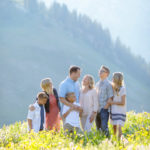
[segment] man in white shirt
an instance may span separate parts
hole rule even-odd
[[[35,109],[32,112],[29,108],[28,113],[27,119],[28,121],[28,127],[29,133],[33,128],[34,132],[38,132],[44,129],[45,125],[45,111],[44,104],[46,104],[48,97],[44,92],[40,92],[39,94],[38,92],[37,98],[38,98],[36,102],[33,105]]]
[[[64,130],[66,130],[71,133],[75,132],[74,131],[75,129],[77,133],[81,133],[82,132],[80,126],[80,125],[79,113],[82,113],[83,109],[80,106],[80,104],[75,102],[76,100],[76,98],[75,93],[71,92],[69,93],[67,93],[66,98],[67,101],[80,107],[79,108],[78,110],[74,109],[74,107],[70,107],[66,105],[64,105],[63,109],[62,116],[64,120]]]

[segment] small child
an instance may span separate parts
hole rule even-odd
[[[36,102],[33,105],[35,109],[32,112],[29,108],[28,113],[27,119],[28,121],[28,127],[29,133],[32,129],[36,132],[38,132],[44,129],[45,125],[45,110],[44,105],[46,104],[48,97],[44,92],[40,92],[39,94],[38,92],[37,98],[38,98]]]
[[[80,107],[79,107],[77,111],[72,108],[74,107],[70,107],[66,105],[64,105],[63,109],[62,116],[64,120],[64,130],[68,130],[68,132],[73,133],[75,129],[77,133],[81,133],[82,132],[80,126],[79,112],[80,113],[84,110]],[[66,99],[67,101],[76,105],[80,106],[81,105],[80,104],[75,102],[76,100],[76,98],[75,93],[71,92],[66,94]]]
[[[122,129],[121,129],[125,122],[126,118],[126,89],[124,85],[123,78],[123,74],[119,72],[117,72],[113,74],[112,87],[113,85],[114,97],[112,102],[111,100],[108,102],[111,106],[111,115],[110,113],[111,122],[113,126],[114,134],[116,135],[117,131],[119,140],[122,134]]]

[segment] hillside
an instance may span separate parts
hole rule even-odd
[[[29,134],[27,131],[27,124],[26,122],[22,123],[21,122],[17,122],[8,126],[4,126],[0,131],[0,148],[3,149],[43,149],[41,150],[50,149],[63,149],[67,150],[71,149],[80,150],[84,149],[91,150],[91,149],[98,150],[124,150],[122,149],[129,150],[149,150],[150,148],[150,114],[145,112],[146,113],[140,113],[136,114],[133,112],[128,112],[127,115],[127,121],[123,129],[123,136],[120,142],[113,136],[112,128],[110,124],[109,126],[111,134],[110,139],[108,139],[104,136],[103,135],[96,131],[95,127],[93,128],[91,133],[82,135],[80,133],[79,135],[75,134],[74,136],[69,135],[65,136],[64,131],[62,130],[58,133],[54,133],[53,131],[49,132],[43,131],[38,134],[34,133]]]
[[[127,98],[128,110],[134,110],[138,112],[145,111],[150,112],[150,103],[149,99],[150,95],[150,67],[143,58],[134,56],[126,46],[122,44],[119,38],[112,42],[111,36],[108,29],[103,29],[101,25],[96,22],[93,22],[86,16],[79,15],[75,12],[69,12],[66,6],[55,3],[50,9],[46,9],[42,3],[39,4],[33,0],[33,4],[30,4],[25,8],[10,0],[5,1],[0,1],[0,66],[1,70],[0,87],[0,92],[2,96],[0,102],[0,126],[14,122],[18,120],[22,120],[26,119],[28,105],[34,102],[37,92],[40,91],[40,82],[42,78],[51,77],[53,80],[55,87],[58,88],[59,84],[68,74],[68,67],[73,64],[79,65],[82,69],[82,74],[80,82],[84,74],[91,74],[95,77],[95,81],[98,82],[98,70],[101,65],[104,64],[110,67],[111,71],[110,81],[113,72],[118,71],[124,72],[126,86],[127,88]]]

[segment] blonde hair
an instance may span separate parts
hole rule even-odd
[[[89,85],[89,89],[93,89],[95,85],[94,78],[93,76],[88,74],[89,75],[85,75],[84,77],[88,77]],[[82,86],[83,88],[83,83]]]
[[[112,86],[115,94],[116,93],[118,95],[119,95],[120,87],[124,85],[124,80],[123,73],[119,72],[115,72],[114,74],[113,72],[113,77]]]
[[[50,87],[50,84],[52,84],[52,82],[51,78],[44,78],[46,79],[42,79],[41,82],[41,87],[43,90],[44,91],[45,91],[49,94],[53,94],[53,84],[51,89]]]

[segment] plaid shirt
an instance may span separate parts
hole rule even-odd
[[[101,81],[103,80],[98,81],[96,85],[96,89],[98,94],[99,104],[100,105],[99,108],[99,113],[101,109],[104,108],[107,103],[107,102],[109,98],[113,97],[113,91],[111,83],[107,80],[109,79],[104,79],[106,80]]]

